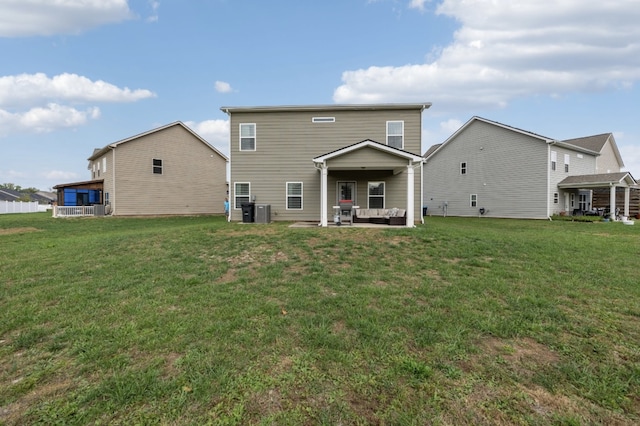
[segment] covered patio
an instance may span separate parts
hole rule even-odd
[[[406,209],[406,227],[414,227],[417,207],[420,207],[423,157],[409,152],[370,140],[365,140],[313,158],[314,165],[320,173],[320,226],[327,227],[332,209],[341,200],[347,199],[353,202],[355,207],[366,208],[381,208],[398,207]],[[416,197],[420,203],[416,206]]]
[[[629,172],[570,176],[566,178],[558,184],[558,188],[567,191],[572,191],[603,189],[609,189],[609,197],[608,210],[611,214],[611,219],[616,220],[616,196],[617,188],[622,188],[624,191],[624,203],[623,208],[620,212],[622,216],[629,217],[630,205],[630,192],[632,188],[639,188],[638,184]],[[590,204],[590,208],[595,207]]]

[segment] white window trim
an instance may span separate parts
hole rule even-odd
[[[107,158],[105,157],[103,157],[103,173],[106,173],[107,171]]]
[[[153,158],[152,161],[152,174],[155,175],[163,175],[164,173],[164,163],[162,159],[158,158]],[[161,173],[156,173],[154,169],[159,168],[160,172]],[[156,165],[154,164],[156,160],[160,162],[160,165]]]
[[[304,197],[303,199],[304,191],[304,185],[302,181],[289,181],[291,182],[286,182],[285,191],[285,198],[286,210],[290,210],[299,211],[304,209]],[[289,188],[289,184],[300,184],[301,191],[301,195],[290,195],[288,192]],[[290,208],[289,205],[289,198],[293,198],[294,197],[299,197],[300,199],[300,208]]]
[[[464,162],[460,162],[460,175],[466,175],[468,172],[468,164],[465,160]]]
[[[257,147],[257,127],[256,123],[239,123],[239,151],[247,152],[256,151]],[[242,146],[242,127],[244,126],[253,126],[254,130],[253,143],[253,149],[243,149]]]
[[[559,204],[559,194],[558,192],[554,192],[553,195],[553,204]]]
[[[236,189],[237,185],[241,185],[245,184],[248,185],[249,192],[248,195],[240,195],[243,197],[248,197],[249,201],[251,200],[251,183],[249,182],[234,182],[233,189],[233,209],[235,210],[239,210],[241,209],[241,205],[237,205],[237,199],[238,197]]]
[[[386,181],[369,181],[367,184],[367,208],[371,208],[370,205],[370,200],[372,197],[377,198],[382,198],[382,208],[385,208],[386,204]],[[372,184],[379,184],[382,183],[383,185],[383,192],[382,196],[376,195],[371,195],[369,191],[371,183]]]
[[[557,152],[555,151],[551,151],[551,170],[554,171],[557,169]]]
[[[312,122],[315,123],[333,123],[336,121],[335,117],[312,117]]]
[[[478,203],[478,198],[477,194],[470,194],[470,207],[477,207]],[[475,206],[474,204],[475,202]]]
[[[564,157],[565,172],[569,173],[570,158],[570,154],[565,154]]]
[[[392,136],[401,136],[402,140],[402,143],[400,148],[398,149],[404,149],[404,143],[405,139],[404,134],[404,121],[402,120],[390,120],[386,122],[386,143],[388,146],[392,146],[389,144],[389,137]],[[401,123],[402,125],[402,130],[401,134],[390,134],[389,131],[389,124],[391,123]]]

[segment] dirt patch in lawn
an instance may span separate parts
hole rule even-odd
[[[41,231],[39,229],[32,227],[20,227],[18,228],[14,228],[0,229],[0,236],[5,235],[23,234],[28,233]]]

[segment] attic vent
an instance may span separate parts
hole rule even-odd
[[[313,123],[331,123],[335,122],[335,117],[313,117],[312,120]]]

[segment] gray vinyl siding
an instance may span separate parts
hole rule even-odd
[[[592,155],[584,153],[580,153],[566,148],[551,145],[549,150],[557,152],[557,166],[555,171],[552,170],[549,162],[549,195],[550,215],[558,214],[562,211],[566,211],[565,198],[565,193],[575,193],[577,198],[578,191],[572,190],[566,191],[558,188],[557,184],[569,176],[594,174],[596,169],[596,157]],[[570,155],[569,168],[569,172],[565,172],[565,154]],[[554,202],[554,193],[559,193],[559,201],[556,205]],[[582,155],[581,159],[578,155]]]
[[[367,139],[386,144],[386,123],[390,120],[404,120],[404,150],[419,155],[421,148],[421,113],[420,109],[348,111],[327,109],[323,111],[284,111],[232,112],[230,116],[230,150],[231,162],[230,191],[233,198],[234,182],[247,182],[251,183],[251,192],[257,204],[271,204],[271,220],[292,220],[315,221],[320,219],[320,173],[314,166],[312,159]],[[332,213],[331,207],[336,199],[336,181],[341,180],[356,181],[358,198],[367,194],[366,185],[369,180],[378,180],[383,174],[387,183],[387,193],[393,203],[400,207],[406,205],[406,171],[397,175],[384,171],[340,171],[330,168],[328,178],[328,214]],[[363,148],[362,152],[347,153],[344,159],[338,158],[329,161],[335,167],[353,167],[354,163],[363,167],[378,165],[393,168],[395,159],[390,155]],[[239,123],[256,123],[256,150],[248,152],[239,150]],[[286,210],[286,182],[303,182],[303,210]],[[420,175],[419,168],[415,175],[416,185],[416,217],[419,217],[419,187]],[[335,117],[335,123],[312,123],[312,117]],[[231,220],[242,220],[241,210],[237,209],[231,211]],[[400,191],[396,189],[404,179],[405,185]]]
[[[600,153],[601,155],[596,159],[597,163],[597,169],[595,173],[601,174],[608,173],[616,173],[621,171],[621,168],[616,156],[614,150],[610,141],[608,140],[602,148]]]
[[[112,176],[105,175],[105,192],[109,192],[114,215],[169,215],[210,214],[223,213],[223,202],[226,195],[226,160],[181,126],[176,125],[138,138],[119,145],[115,149],[115,156],[108,159],[108,167],[115,167],[115,182]],[[152,159],[162,159],[163,174],[153,174]]]
[[[486,208],[486,216],[512,218],[547,218],[547,197],[548,147],[544,140],[481,121],[475,121],[470,124],[432,156],[425,165],[424,192],[424,202],[428,209],[428,214],[440,215],[444,213],[443,203],[447,202],[447,214],[453,216],[479,216],[479,208]],[[470,194],[477,194],[478,206],[470,207]],[[460,162],[467,162],[467,172],[464,176],[460,174]]]

